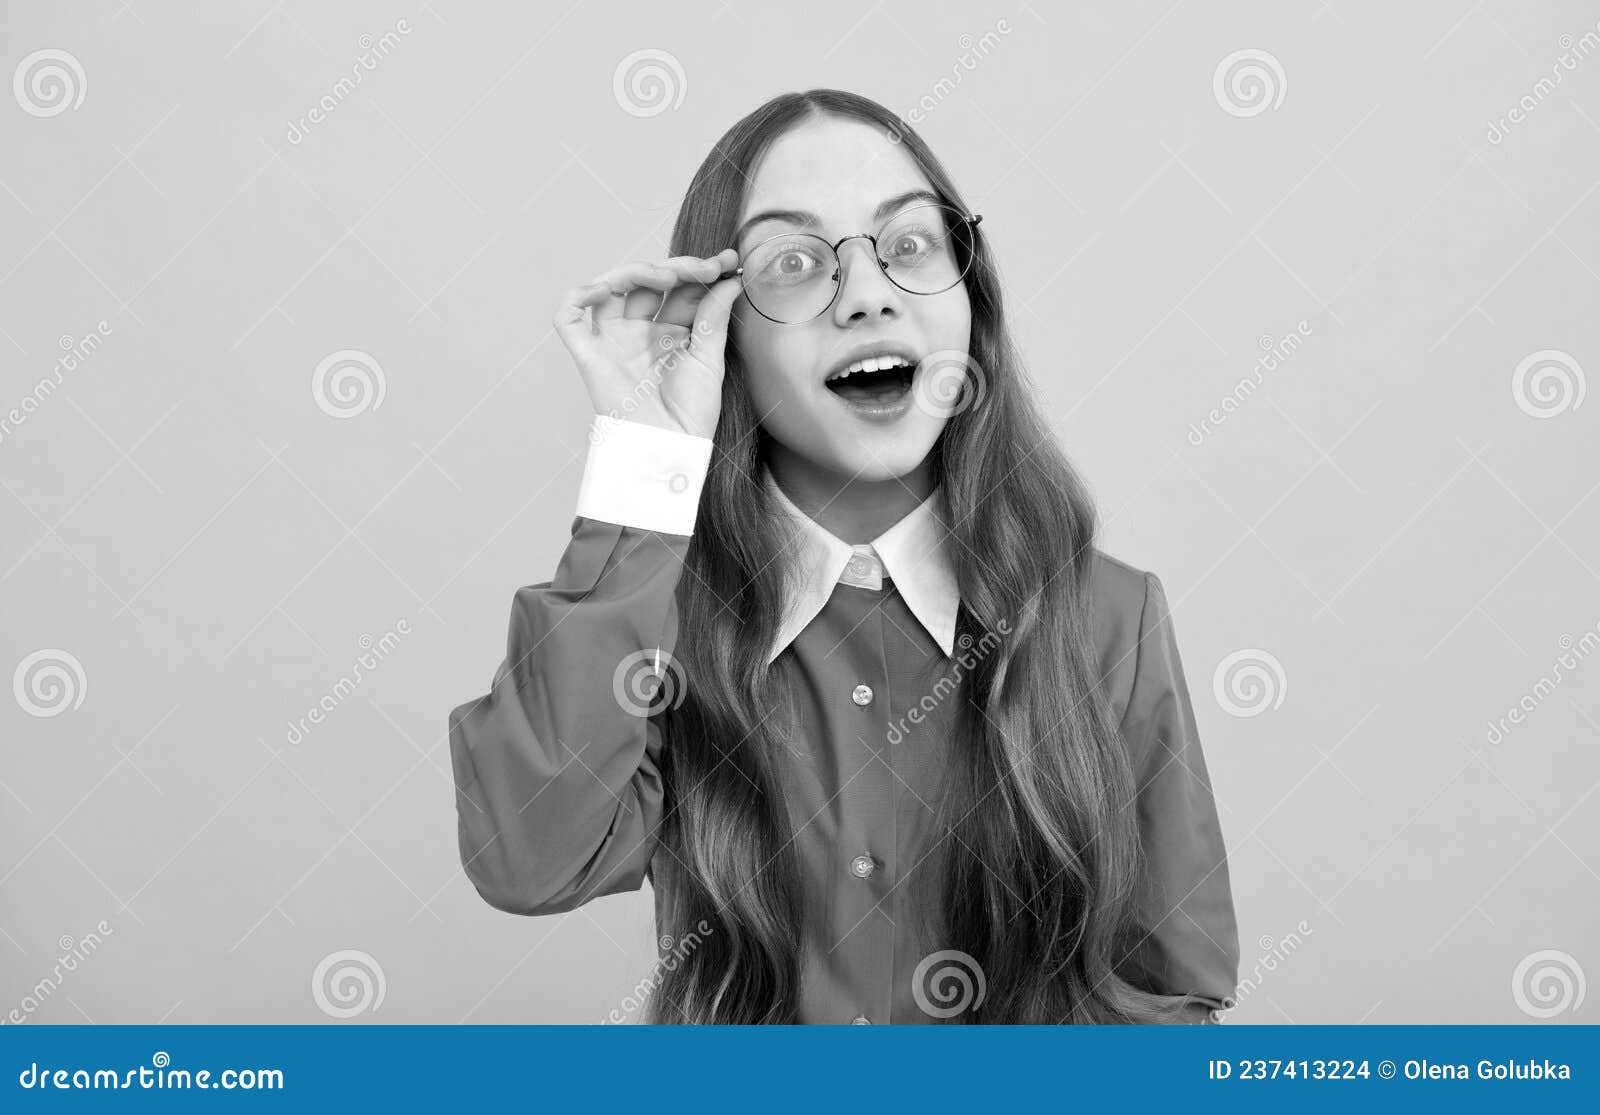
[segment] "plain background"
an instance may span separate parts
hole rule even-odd
[[[654,953],[648,890],[541,920],[504,915],[480,901],[459,866],[445,714],[490,687],[516,587],[550,578],[569,534],[590,413],[586,395],[549,323],[560,291],[628,258],[659,258],[688,177],[724,129],[773,93],[819,86],[850,87],[918,119],[996,246],[1017,334],[1062,443],[1096,490],[1109,550],[1166,583],[1229,844],[1248,989],[1234,1022],[1524,1022],[1558,988],[1552,1022],[1595,1020],[1578,981],[1600,972],[1600,654],[1544,688],[1560,653],[1600,623],[1600,399],[1578,400],[1600,368],[1600,57],[1578,53],[1600,16],[1596,4],[1128,3],[1096,6],[521,4],[114,3],[6,5],[4,73],[38,50],[68,51],[82,68],[81,104],[47,116],[0,97],[0,415],[34,393],[62,350],[106,322],[102,346],[0,441],[0,682],[37,652],[67,652],[82,668],[54,716],[0,698],[0,1016],[53,979],[31,1022],[319,1022],[318,965],[356,949],[373,988],[355,1022],[600,1022],[646,974]],[[337,418],[312,393],[318,364],[349,349],[381,368],[383,401]],[[1281,68],[1270,107],[1235,115],[1213,89],[1218,64],[1238,50],[1266,52]],[[297,744],[287,729],[349,673],[364,645],[405,620],[411,632]],[[1196,446],[1188,434],[1301,321],[1304,344]],[[410,29],[319,124],[288,134],[400,17]],[[634,51],[660,52],[669,94],[656,112],[613,78]],[[1252,697],[1216,672],[1238,653],[1282,670]],[[1519,363],[1557,352],[1542,405],[1513,388]],[[112,931],[87,963],[52,977],[58,957],[105,919]],[[1525,699],[1532,710],[1496,744],[1487,727]],[[1527,96],[1533,107],[1495,143],[1488,128]],[[1576,67],[1536,93],[1566,52]]]

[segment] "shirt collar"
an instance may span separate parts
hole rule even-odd
[[[953,653],[959,594],[946,531],[935,509],[937,491],[870,543],[852,546],[823,528],[793,503],[763,464],[763,483],[785,518],[792,524],[797,577],[785,606],[778,634],[766,661],[770,665],[827,604],[838,582],[877,589],[884,574],[891,579],[906,605],[947,656]]]

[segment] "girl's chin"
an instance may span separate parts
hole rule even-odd
[[[844,474],[860,480],[885,481],[900,478],[915,470],[925,462],[937,438],[937,430],[908,429],[901,431],[877,431],[868,433],[859,440],[858,447],[846,449],[840,470]]]

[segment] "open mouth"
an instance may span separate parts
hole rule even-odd
[[[883,406],[895,403],[902,399],[911,388],[916,366],[901,356],[888,356],[859,362],[825,380],[826,387],[847,402],[864,406]]]

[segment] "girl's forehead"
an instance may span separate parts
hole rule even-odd
[[[903,145],[892,143],[880,130],[857,122],[821,121],[797,128],[775,140],[756,167],[746,191],[740,221],[765,211],[794,211],[812,213],[828,227],[846,227],[846,231],[858,231],[884,200],[918,190],[930,190],[930,183]]]

